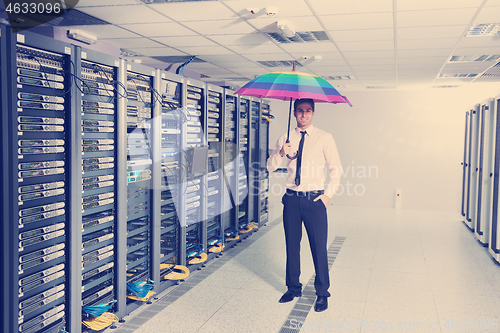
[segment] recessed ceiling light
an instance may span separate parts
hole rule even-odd
[[[293,37],[287,37],[281,33],[265,33],[267,36],[278,43],[296,43],[313,42],[328,41],[329,39],[324,31],[306,31],[304,32],[296,32]]]
[[[495,61],[499,59],[500,59],[500,55],[472,55],[470,56],[452,56],[448,62],[476,62]]]
[[[326,80],[353,80],[357,78],[353,76],[351,76],[345,75],[343,76],[321,76]]]
[[[500,28],[500,24],[498,23],[491,23],[489,24],[481,24],[473,25],[469,30],[466,35],[466,37],[470,37],[489,36],[493,36],[499,34]]]
[[[294,61],[286,60],[280,61],[276,61],[272,60],[274,61],[257,61],[258,63],[267,67],[288,67],[293,66]],[[295,62],[296,66],[301,66],[303,65],[298,62]]]
[[[462,86],[460,85],[439,85],[435,86],[432,86],[432,88],[454,88]]]
[[[447,73],[445,74],[439,74],[438,78],[473,78],[477,76],[479,74],[464,73],[466,74],[451,73]]]

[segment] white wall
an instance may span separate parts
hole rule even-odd
[[[340,205],[375,207],[394,207],[396,187],[401,189],[401,208],[413,209],[448,210],[459,211],[461,202],[462,167],[465,121],[465,112],[475,104],[495,96],[499,88],[498,86],[469,85],[469,88],[431,89],[424,91],[373,91],[343,92],[353,104],[352,108],[344,104],[333,104],[317,103],[313,124],[318,127],[332,133],[337,144],[344,171],[340,189],[332,200],[331,204]],[[270,127],[270,140],[272,148],[280,135],[286,131],[289,102],[271,100],[271,111],[276,117]],[[296,123],[292,113],[291,129],[295,127]]]

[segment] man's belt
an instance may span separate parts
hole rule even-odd
[[[289,189],[287,189],[286,192],[289,195],[293,195],[299,197],[316,197],[320,195],[324,194],[324,190],[308,191],[296,191]]]

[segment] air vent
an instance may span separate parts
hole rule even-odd
[[[267,36],[272,39],[278,43],[298,43],[313,42],[328,41],[329,39],[324,31],[308,31],[304,32],[298,32],[292,37],[286,37],[280,33],[266,33]]]
[[[352,80],[356,79],[356,77],[352,76],[322,76],[323,79],[328,80]]]
[[[432,86],[432,88],[453,88],[460,87],[460,85],[439,85],[435,86]]]
[[[437,77],[442,78],[473,78],[477,76],[479,74],[461,74],[453,73],[449,73],[447,74],[441,74]]]
[[[500,77],[500,73],[485,73],[481,75],[480,78],[493,78]]]
[[[494,36],[499,34],[500,26],[500,24],[496,23],[492,23],[490,24],[483,24],[473,25],[469,30],[466,35],[466,37],[471,37],[490,36]]]
[[[57,26],[79,26],[100,25],[108,25],[111,23],[99,19],[75,9],[72,9],[62,16],[62,20],[57,23]]]
[[[282,60],[284,61],[257,61],[258,63],[267,67],[289,67],[293,66],[294,61],[286,60]],[[296,66],[302,66],[299,62],[295,62],[296,64]]]
[[[395,89],[395,87],[393,86],[366,86],[367,89]]]
[[[479,55],[475,55],[471,56],[452,56],[449,61],[450,62],[478,62],[495,61],[499,59],[500,59],[500,55],[483,55],[477,56]]]
[[[123,57],[142,57],[145,56],[136,52],[124,49],[121,49],[120,52],[120,56]]]
[[[152,56],[151,58],[167,63],[183,63],[189,60],[192,56],[188,55],[184,56]],[[207,62],[197,57],[190,61],[193,63],[198,62],[196,63]]]

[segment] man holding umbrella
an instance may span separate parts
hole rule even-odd
[[[329,288],[329,278],[327,248],[327,234],[328,228],[327,207],[338,186],[342,173],[342,169],[336,145],[332,135],[311,125],[314,115],[314,100],[306,98],[294,100],[294,115],[298,126],[289,135],[289,141],[286,133],[279,138],[272,153],[267,162],[267,171],[272,172],[280,166],[284,156],[288,157],[287,161],[288,177],[286,181],[286,192],[282,199],[283,207],[283,218],[286,246],[286,284],[289,290],[280,298],[279,303],[291,302],[295,297],[301,297],[302,285],[299,280],[300,272],[300,243],[302,236],[302,223],[304,223],[308,236],[316,274],[314,285],[316,290],[317,298],[314,309],[318,312],[326,310],[328,306]],[[329,171],[329,183],[324,189],[325,178],[325,161],[328,165]],[[295,156],[289,156],[296,151]]]

